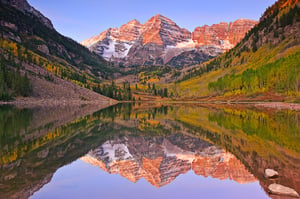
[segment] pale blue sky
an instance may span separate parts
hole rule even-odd
[[[110,27],[119,27],[123,24],[135,18],[142,23],[144,23],[153,16],[157,14],[161,14],[171,19],[181,27],[192,31],[198,26],[209,25],[223,21],[228,22],[233,21],[239,18],[245,18],[258,20],[267,7],[273,4],[276,0],[212,0],[208,1],[196,0],[105,0],[29,0],[29,3],[41,12],[52,21],[56,29],[63,35],[70,37],[79,42],[96,35]]]

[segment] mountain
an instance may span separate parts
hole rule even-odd
[[[181,29],[178,25],[168,18],[159,14],[153,17],[144,24],[143,29],[142,41],[144,45],[152,43],[154,43],[158,45],[170,46],[174,46],[178,43],[185,42],[190,38],[190,34],[188,30],[184,29]]]
[[[28,4],[27,0],[0,0],[0,61],[1,59],[0,68],[1,68],[0,75],[0,99],[9,99],[20,95],[43,99],[50,99],[95,100],[110,100],[89,90],[90,85],[97,85],[100,80],[112,76],[113,71],[109,63],[108,63],[99,56],[91,52],[86,48],[71,39],[59,34],[54,28],[50,20]],[[22,82],[26,82],[26,89],[24,87]],[[30,80],[31,88],[28,83],[28,79]],[[27,92],[23,92],[24,88]],[[22,81],[17,80],[21,78]]]
[[[98,36],[92,38],[82,42],[82,44],[88,47],[93,51],[105,58],[107,59],[116,57],[117,58],[123,58],[127,56],[130,48],[131,48],[134,42],[139,36],[141,32],[142,25],[136,20],[133,20],[124,25],[119,29],[115,28],[110,28],[107,30],[103,32]]]
[[[52,22],[47,18],[43,15],[37,10],[31,6],[29,4],[26,0],[1,0],[1,3],[12,6],[13,7],[19,10],[24,13],[29,13],[33,15],[39,19],[44,25],[51,29],[54,29]]]
[[[257,21],[244,19],[238,19],[237,21],[229,23],[222,22],[218,24],[214,24],[211,26],[207,26],[207,25],[200,27],[198,27],[194,30],[192,38],[193,40],[196,44],[196,46],[206,45],[207,46],[212,45],[220,48],[224,50],[228,50],[232,48],[239,42],[244,38],[245,34],[246,33],[257,24]]]
[[[212,100],[231,100],[278,101],[288,101],[295,102],[299,101],[300,97],[299,93],[300,89],[300,72],[299,67],[300,53],[300,5],[298,0],[280,0],[267,9],[260,19],[260,22],[246,34],[244,38],[232,49],[220,56],[201,66],[197,69],[190,71],[189,77],[194,77],[178,84],[176,88],[179,95],[186,98],[200,98],[206,100],[208,96]]]
[[[136,20],[132,20],[119,28],[110,28],[96,36],[81,42],[81,44],[87,47],[92,51],[97,53],[107,60],[119,64],[127,66],[140,65],[163,65],[165,64],[176,67],[197,63],[200,63],[220,54],[225,51],[234,47],[257,22],[252,20],[240,19],[230,24],[224,23],[217,24],[210,26],[197,27],[192,34],[186,29],[180,27],[170,19],[159,14],[149,19],[144,25]],[[186,58],[180,53],[188,53],[195,54],[195,50],[198,55],[197,58]],[[170,61],[174,56],[176,61]]]
[[[121,138],[107,141],[99,147],[90,151],[87,155],[81,158],[84,161],[100,168],[108,173],[119,174],[124,177],[133,182],[137,182],[139,179],[144,178],[151,184],[156,187],[162,187],[172,182],[178,176],[192,170],[194,171],[196,175],[201,175],[206,177],[210,176],[222,180],[228,179],[233,180],[239,183],[248,183],[256,181],[255,177],[247,171],[243,165],[235,156],[204,141],[184,135],[170,135],[165,138],[155,137],[138,137],[128,136]]]

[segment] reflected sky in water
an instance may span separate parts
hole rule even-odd
[[[238,199],[242,198],[246,199],[261,198],[259,199],[269,198],[262,189],[257,181],[249,184],[239,184],[231,180],[226,180],[222,181],[218,179],[214,179],[210,177],[196,176],[193,171],[191,171],[176,178],[172,183],[160,188],[156,188],[143,179],[140,180],[136,183],[131,182],[125,178],[119,175],[109,174],[103,171],[99,168],[88,164],[81,160],[77,160],[69,165],[65,166],[57,171],[53,177],[50,183],[45,186],[31,197],[33,199],[50,199],[57,198],[55,199],[71,198],[76,199],[85,198],[94,199],[103,198],[118,199],[129,198],[136,199],[141,198],[145,199],[162,198],[182,199],[183,198],[209,198],[214,199],[225,198]]]

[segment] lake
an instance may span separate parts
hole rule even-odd
[[[260,198],[281,198],[268,193],[268,186],[274,182],[294,189],[300,193],[300,111],[268,108],[238,104],[234,105],[176,104],[168,104],[126,103],[100,109],[91,105],[73,106],[23,108],[11,106],[0,106],[0,198],[58,199],[63,198],[110,198],[114,199],[125,198],[174,198],[204,198],[208,199],[227,198],[233,199]],[[279,173],[279,177],[270,180],[263,176],[266,168],[274,169]]]

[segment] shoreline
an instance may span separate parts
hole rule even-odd
[[[117,101],[112,99],[110,100],[89,100],[61,99],[51,99],[31,98],[20,98],[15,100],[9,101],[0,101],[0,106],[5,105],[23,106],[26,107],[46,106],[66,106],[85,105],[114,105],[120,102]]]
[[[154,101],[118,101],[113,99],[107,100],[86,100],[64,99],[51,99],[29,98],[22,98],[11,101],[0,101],[0,106],[3,105],[27,106],[31,107],[38,106],[61,106],[84,105],[114,105],[120,103],[148,103],[175,104],[213,104],[211,105],[220,104],[233,105],[238,104],[249,105],[253,105],[256,107],[260,107],[276,109],[286,109],[300,111],[300,103],[295,103],[275,102],[253,101],[249,102],[241,101],[203,101],[204,100],[198,101],[174,101],[170,100]]]

